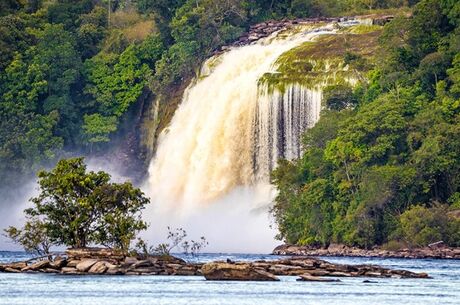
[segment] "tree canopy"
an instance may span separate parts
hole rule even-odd
[[[39,195],[30,200],[35,205],[24,212],[34,221],[28,221],[23,229],[17,229],[11,226],[7,231],[8,235],[15,241],[25,246],[26,250],[33,248],[30,244],[43,244],[39,242],[31,242],[30,239],[33,234],[41,241],[46,241],[46,247],[40,246],[46,252],[51,244],[60,245],[76,248],[85,247],[91,244],[100,244],[110,247],[128,251],[132,240],[136,238],[138,232],[147,228],[147,224],[141,219],[141,211],[149,202],[140,189],[134,188],[130,182],[118,183],[110,182],[110,175],[104,172],[87,171],[82,158],[61,159],[52,171],[40,171],[38,175],[40,191]]]

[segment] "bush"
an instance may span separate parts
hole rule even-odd
[[[357,104],[357,100],[354,95],[353,90],[350,86],[346,85],[333,85],[331,86],[327,86],[323,91],[324,98],[323,99],[328,109],[338,111],[349,108],[353,108]]]
[[[460,244],[460,220],[448,215],[448,205],[439,205],[429,208],[418,205],[412,207],[404,212],[400,217],[400,229],[401,239],[406,242],[409,246],[416,247],[426,246],[431,243],[443,240],[447,245],[455,246]]]
[[[402,249],[406,247],[406,243],[405,245],[403,242],[395,240],[392,240],[382,245],[382,249],[389,251],[397,251]]]

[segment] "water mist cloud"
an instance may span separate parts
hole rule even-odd
[[[237,187],[227,195],[217,200],[204,204],[188,202],[175,205],[171,203],[157,202],[153,199],[152,203],[144,213],[144,219],[148,221],[151,226],[144,236],[153,245],[166,241],[167,227],[177,228],[181,227],[187,231],[189,239],[198,240],[201,236],[205,236],[209,244],[204,250],[205,252],[228,253],[269,253],[279,242],[275,240],[276,230],[272,225],[269,210],[274,194],[271,185],[259,185],[253,186]]]

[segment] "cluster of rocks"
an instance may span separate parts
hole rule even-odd
[[[452,248],[443,246],[439,244],[431,247],[416,248],[412,249],[406,248],[398,250],[386,250],[381,248],[365,249],[336,244],[332,244],[327,248],[322,248],[305,246],[287,245],[283,245],[276,247],[271,254],[278,255],[303,256],[338,256],[361,257],[371,257],[394,258],[422,258],[445,259],[460,259],[460,248]]]
[[[194,263],[187,263],[183,260],[172,256],[150,256],[145,258],[141,257],[129,256],[126,257],[115,251],[109,249],[89,248],[83,249],[73,249],[67,250],[65,256],[57,256],[51,259],[46,258],[36,261],[17,262],[6,264],[0,264],[0,271],[6,272],[49,273],[69,274],[73,275],[84,274],[130,275],[201,275],[201,270],[202,264]]]
[[[247,45],[266,37],[267,37],[276,32],[281,30],[285,30],[290,28],[294,25],[324,22],[338,22],[341,20],[338,18],[307,18],[305,19],[295,19],[293,20],[285,19],[278,21],[273,20],[264,22],[254,25],[250,27],[249,31],[241,35],[234,43],[229,46],[222,48],[225,49],[230,47],[234,47]]]
[[[368,15],[364,16],[359,16],[335,18],[319,17],[321,18],[300,18],[294,19],[272,20],[256,24],[251,26],[248,32],[243,33],[236,41],[229,45],[222,47],[214,53],[218,54],[233,47],[238,47],[248,45],[261,39],[267,37],[276,32],[289,29],[296,25],[309,24],[313,24],[322,22],[327,23],[334,23],[350,21],[360,19],[370,20],[367,23],[375,25],[383,25],[392,20],[395,17],[392,15]]]
[[[214,262],[203,265],[202,270],[203,276],[208,280],[246,280],[275,281],[280,280],[275,276],[298,276],[300,281],[339,281],[336,277],[358,277],[397,278],[429,278],[428,274],[424,273],[416,273],[405,270],[395,270],[373,265],[349,265],[335,264],[322,260],[306,257],[267,261],[263,260],[252,262]]]
[[[235,280],[278,281],[277,276],[299,276],[298,280],[311,281],[337,281],[326,277],[387,277],[410,278],[428,278],[427,273],[416,273],[404,270],[395,270],[372,265],[348,265],[336,264],[310,257],[299,257],[276,260],[262,260],[251,262],[218,261],[207,263],[189,263],[179,258],[171,256],[152,256],[146,257],[124,256],[111,250],[105,249],[86,248],[68,250],[64,256],[4,264],[0,264],[0,272],[21,273],[51,273],[77,275],[95,274],[100,275],[183,275],[191,276],[202,275],[208,280]]]

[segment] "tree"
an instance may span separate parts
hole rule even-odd
[[[109,139],[109,134],[117,130],[117,117],[113,116],[105,117],[97,113],[90,115],[84,115],[84,124],[83,126],[84,134],[87,138],[87,140],[90,144],[104,142],[109,142],[110,138]]]
[[[138,48],[134,45],[130,45],[121,55],[100,53],[100,54],[85,62],[87,84],[85,91],[93,96],[98,104],[99,111],[106,116],[114,116],[119,117],[126,112],[130,105],[134,103],[141,94],[146,84],[146,75],[150,75],[151,71],[147,64],[142,63],[138,55]]]
[[[59,161],[54,169],[50,171],[42,171],[38,173],[40,190],[40,195],[31,199],[35,207],[26,210],[26,215],[43,217],[43,221],[50,241],[56,244],[79,248],[84,247],[93,242],[112,246],[127,251],[129,244],[138,231],[145,229],[146,225],[140,218],[140,212],[149,201],[139,189],[135,188],[128,182],[120,184],[110,182],[110,175],[104,172],[87,172],[82,157]]]
[[[23,228],[19,229],[15,227],[11,226],[5,230],[5,236],[11,239],[13,242],[23,246],[24,250],[29,253],[34,253],[40,255],[48,255],[50,252],[50,248],[52,244],[46,232],[46,227],[43,221],[36,217],[32,217],[27,220]]]
[[[135,188],[129,183],[118,184],[112,183],[94,191],[101,194],[96,194],[101,202],[100,204],[106,212],[102,214],[101,218],[97,220],[97,228],[94,239],[96,243],[99,243],[109,247],[120,249],[126,253],[129,249],[131,241],[135,239],[138,232],[147,229],[147,223],[142,220],[140,212],[150,200],[143,197],[143,193],[138,189]]]

